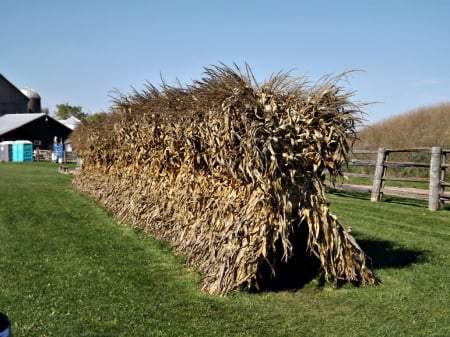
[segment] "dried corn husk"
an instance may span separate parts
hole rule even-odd
[[[236,66],[232,68],[223,65],[205,69],[205,77],[188,86],[173,87],[163,83],[161,90],[149,84],[143,92],[134,92],[130,95],[119,95],[110,114],[103,120],[84,124],[71,135],[73,147],[83,159],[83,171],[74,178],[73,186],[93,196],[113,211],[120,220],[142,228],[161,239],[169,241],[177,252],[185,254],[189,265],[200,270],[203,276],[202,289],[209,293],[223,295],[243,287],[258,287],[258,269],[276,255],[286,262],[292,257],[293,245],[290,239],[300,226],[308,226],[308,251],[319,259],[324,272],[336,280],[345,280],[365,284],[378,283],[377,279],[366,265],[366,256],[354,239],[329,211],[322,182],[326,170],[334,177],[340,175],[355,136],[355,129],[361,115],[361,106],[350,102],[351,93],[346,92],[338,85],[342,76],[325,78],[316,85],[279,73],[263,84],[257,84],[248,66],[244,73]],[[283,254],[274,251],[280,246]]]

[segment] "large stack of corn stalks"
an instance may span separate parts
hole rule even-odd
[[[378,282],[366,265],[366,257],[354,239],[329,211],[324,193],[323,176],[328,170],[334,178],[338,175],[354,140],[355,126],[361,115],[360,105],[349,102],[351,95],[338,86],[341,76],[325,79],[314,85],[282,73],[274,75],[264,84],[257,84],[248,66],[244,72],[237,67],[221,66],[206,68],[204,78],[189,85],[176,87],[163,83],[159,89],[149,83],[141,94],[135,91],[130,95],[119,95],[111,112],[103,120],[84,124],[71,135],[76,152],[83,157],[83,170],[74,180],[75,187],[94,196],[114,212],[120,220],[142,228],[161,239],[169,241],[176,251],[185,254],[189,265],[199,270],[203,277],[203,290],[213,294],[225,295],[241,287],[258,288],[260,267],[269,265],[273,275],[277,270],[276,265],[292,258],[295,242],[291,240],[300,229],[306,228],[307,253],[317,257],[325,276],[366,285]],[[309,266],[297,265],[299,271]]]

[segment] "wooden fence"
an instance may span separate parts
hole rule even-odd
[[[50,150],[43,150],[37,149],[36,151],[35,149],[34,160],[37,161],[52,161],[52,151]],[[77,158],[78,158],[76,153],[69,151],[63,151],[63,156],[62,161],[65,163],[73,163],[77,162]]]
[[[437,210],[443,207],[444,201],[450,199],[449,195],[445,193],[445,187],[450,186],[450,183],[446,181],[446,169],[450,168],[450,164],[446,164],[446,155],[450,154],[450,150],[443,149],[440,147],[426,147],[421,148],[399,149],[391,149],[381,148],[377,150],[353,150],[355,157],[348,162],[349,167],[354,166],[367,167],[372,168],[373,173],[369,174],[347,172],[346,175],[350,177],[361,177],[373,179],[373,183],[370,190],[371,194],[371,201],[375,202],[381,200],[385,189],[386,181],[400,181],[428,183],[428,208],[433,211]],[[422,168],[428,170],[428,177],[427,177],[388,175],[388,168]],[[414,153],[429,154],[429,162],[417,161],[395,161],[389,160],[390,155],[396,153]],[[376,159],[357,159],[368,155],[376,156]],[[418,195],[411,194],[414,199]]]

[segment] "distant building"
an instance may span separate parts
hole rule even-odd
[[[0,73],[0,115],[9,114],[28,113],[28,106],[29,98],[22,92],[18,89],[2,75]]]
[[[27,140],[31,141],[36,148],[51,150],[53,147],[55,137],[59,143],[65,141],[73,130],[44,113],[26,113],[24,114],[7,114],[0,117],[0,141]]]
[[[0,142],[4,141],[27,140],[32,142],[34,147],[39,147],[39,149],[52,149],[55,137],[60,143],[66,140],[73,129],[72,128],[41,112],[41,97],[35,90],[27,88],[20,90],[18,89],[2,75],[0,73]]]
[[[41,113],[41,98],[38,92],[33,89],[29,88],[25,88],[21,89],[21,91],[29,100],[27,106],[29,114],[30,113]]]
[[[59,122],[60,122],[68,127],[72,130],[74,130],[81,122],[79,119],[73,116],[72,116],[65,120],[59,120]]]
[[[29,88],[25,88],[21,90],[17,88],[0,73],[0,115],[6,114],[27,113],[41,113],[41,98],[37,91],[33,89]]]

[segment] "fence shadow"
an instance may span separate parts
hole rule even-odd
[[[382,198],[384,199],[379,202],[384,202],[388,203],[399,204],[403,205],[416,207],[421,208],[428,208],[427,202],[422,200],[406,198],[391,196],[392,195],[387,195]]]
[[[405,197],[391,195],[385,194],[380,202],[399,204],[416,207],[423,208],[427,207],[427,200],[409,198]],[[329,187],[326,188],[326,193],[334,195],[341,197],[357,199],[366,201],[370,201],[370,197],[371,197],[370,193],[367,193],[355,191],[351,191]],[[443,208],[446,209],[450,209],[450,205]]]
[[[362,192],[354,191],[349,191],[332,187],[326,187],[325,191],[329,194],[332,194],[337,196],[350,198],[363,200],[368,201],[370,201],[370,194]]]
[[[392,242],[380,240],[372,240],[356,239],[361,248],[370,259],[371,267],[374,269],[403,268],[407,267],[415,263],[422,263],[427,261],[427,251],[407,249],[402,247],[396,247]]]

